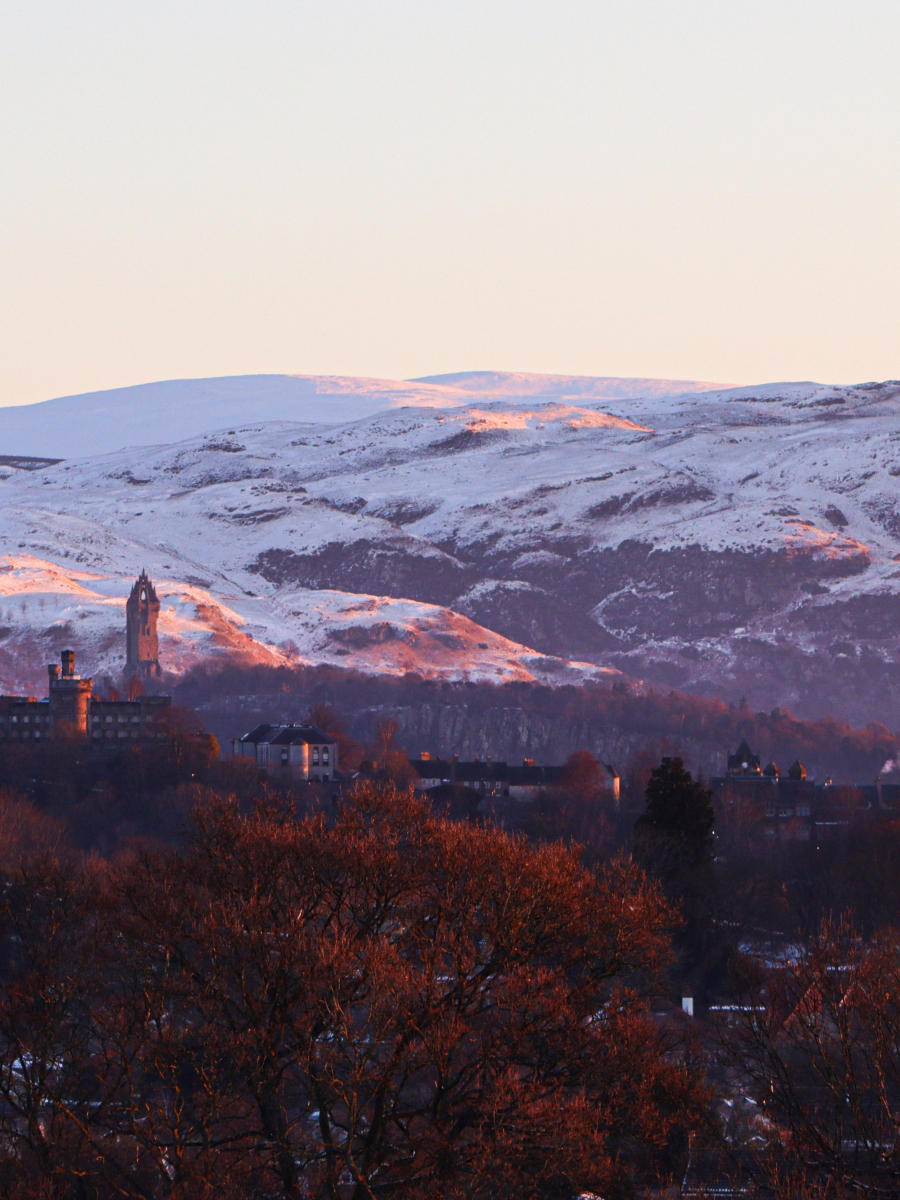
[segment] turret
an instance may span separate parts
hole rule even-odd
[[[87,739],[89,732],[89,713],[92,694],[92,682],[91,678],[83,679],[75,673],[75,651],[65,649],[62,653],[62,672],[57,664],[48,664],[50,713],[51,717],[52,737],[77,740]]]

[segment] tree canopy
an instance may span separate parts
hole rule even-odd
[[[650,834],[674,844],[678,855],[686,865],[700,865],[709,857],[713,841],[713,829],[715,821],[711,790],[704,786],[702,779],[694,780],[680,757],[664,757],[659,766],[652,771],[646,789],[646,809],[635,825],[638,836]]]
[[[654,974],[667,961],[670,914],[661,892],[627,859],[590,872],[561,844],[534,848],[493,828],[465,826],[437,818],[411,794],[368,786],[330,820],[262,809],[244,817],[233,803],[215,802],[197,812],[191,845],[182,853],[133,856],[112,867],[35,862],[7,886],[0,909],[4,950],[0,979],[0,1179],[5,1195],[168,1197],[317,1197],[346,1200],[380,1197],[546,1198],[592,1192],[611,1197],[630,1195],[639,1175],[666,1175],[666,1146],[698,1121],[702,1100],[694,1071],[649,1015],[644,996]]]

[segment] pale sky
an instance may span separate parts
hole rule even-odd
[[[900,6],[899,0],[0,0],[0,405],[169,378],[270,372],[358,374],[396,378],[474,369],[683,378],[739,384],[790,379],[845,383],[900,376]]]

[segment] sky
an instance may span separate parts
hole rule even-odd
[[[841,383],[900,377],[900,4],[895,0],[123,0],[0,0],[0,406],[162,379],[274,372],[409,377],[477,369],[693,379],[738,385],[796,378]]]

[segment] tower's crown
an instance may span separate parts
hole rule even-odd
[[[152,582],[147,575],[146,570],[143,570],[134,584],[129,599],[130,601],[139,602],[145,599],[152,603],[157,603],[157,596]]]

